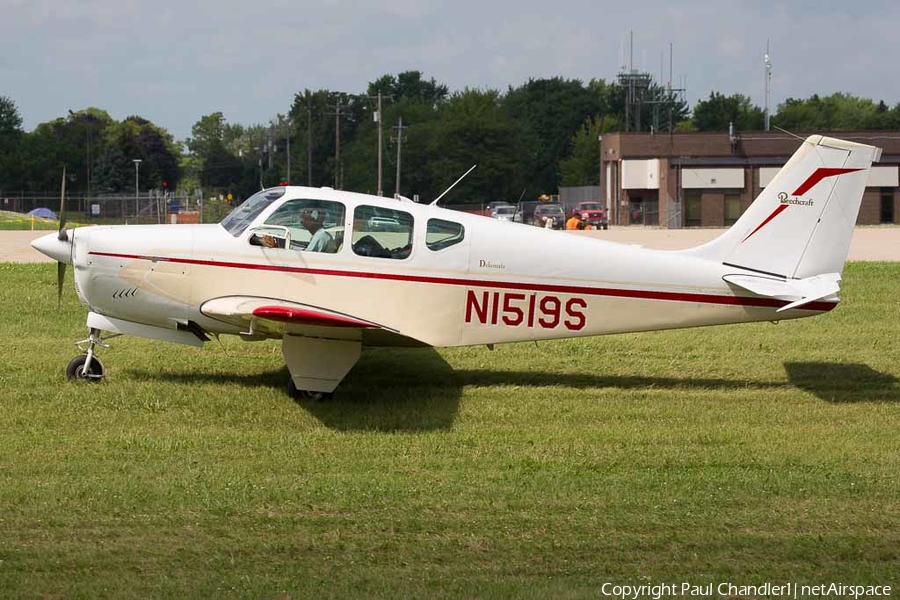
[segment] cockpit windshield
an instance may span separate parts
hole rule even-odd
[[[269,206],[285,194],[285,188],[279,187],[261,191],[249,198],[236,208],[226,217],[219,223],[230,233],[236,237],[240,236],[255,219]]]

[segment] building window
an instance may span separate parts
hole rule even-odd
[[[702,191],[698,189],[684,190],[685,198],[685,225],[688,227],[698,227],[702,225],[702,205],[701,203]]]
[[[739,192],[726,192],[724,200],[725,204],[724,209],[724,225],[729,226],[734,225],[741,215],[741,197]]]
[[[884,187],[881,190],[881,199],[880,222],[885,224],[894,222],[894,188]]]

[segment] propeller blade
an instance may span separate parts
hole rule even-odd
[[[65,164],[63,168],[61,191],[61,197],[59,213],[59,230],[58,239],[62,241],[67,241],[67,236],[65,226],[66,221],[65,204],[66,171]]]
[[[66,270],[66,263],[58,262],[57,269],[57,280],[58,302],[58,308],[61,304],[61,298],[65,276]]]

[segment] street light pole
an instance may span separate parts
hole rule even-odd
[[[135,195],[136,217],[139,223],[140,216],[139,201],[139,167],[142,161],[141,159],[133,159],[133,163],[135,164]]]

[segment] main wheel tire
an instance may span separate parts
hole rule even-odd
[[[104,377],[105,373],[104,367],[100,361],[96,356],[92,357],[91,363],[86,376],[83,372],[83,368],[87,359],[87,354],[75,356],[68,364],[66,371],[67,379],[72,380],[95,382],[99,381]]]
[[[326,392],[318,392],[306,390],[298,390],[292,378],[289,378],[287,389],[288,395],[293,399],[298,402],[306,400],[311,400],[319,402],[323,402],[331,399],[333,394]]]

